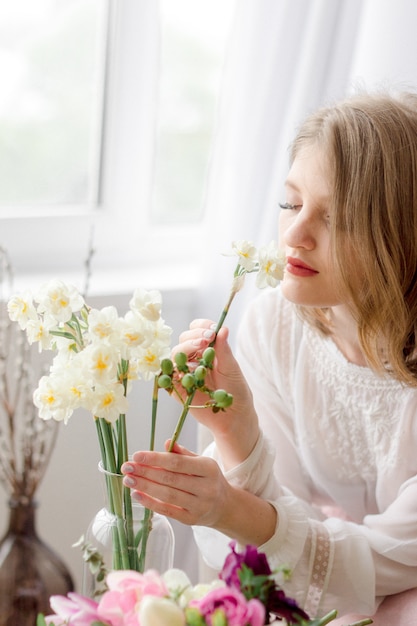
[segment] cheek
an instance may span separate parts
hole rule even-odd
[[[278,220],[278,244],[281,249],[285,247],[285,234],[291,223],[291,212],[281,209]]]

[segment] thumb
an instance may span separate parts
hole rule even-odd
[[[173,447],[171,451],[173,453],[180,454],[186,456],[194,456],[192,457],[198,456],[197,454],[187,449],[186,447],[182,446],[176,442],[175,442]],[[164,446],[166,451],[170,451],[169,450],[171,443],[171,439],[169,439],[165,442]]]
[[[213,346],[216,354],[217,364],[219,372],[227,373],[229,374],[235,370],[241,371],[228,342],[229,331],[227,327],[222,327],[218,333],[215,342]]]

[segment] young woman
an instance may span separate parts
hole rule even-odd
[[[216,336],[216,366],[212,374],[212,386],[224,388],[235,396],[233,405],[222,414],[200,409],[193,414],[212,431],[214,442],[203,457],[177,446],[177,454],[138,452],[125,480],[145,506],[194,526],[197,543],[210,566],[221,567],[230,538],[262,547],[273,567],[286,563],[293,573],[286,589],[313,617],[336,607],[340,613],[373,614],[385,596],[411,597],[403,623],[409,625],[416,596],[401,593],[417,587],[417,95],[363,94],[314,113],[300,128],[291,149],[291,164],[279,220],[280,242],[288,260],[280,288],[263,293],[250,305],[239,331],[237,361],[229,348],[226,328]],[[192,363],[214,338],[213,321],[196,319],[182,336],[176,350],[186,352]]]

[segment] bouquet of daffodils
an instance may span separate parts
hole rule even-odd
[[[48,375],[42,377],[34,394],[34,402],[42,419],[68,422],[75,409],[84,408],[94,416],[101,453],[101,464],[107,475],[107,489],[112,513],[116,520],[113,530],[113,556],[112,569],[126,569],[144,572],[147,539],[151,530],[152,512],[146,509],[142,527],[138,534],[134,536],[131,491],[113,480],[128,457],[128,441],[126,419],[128,408],[128,395],[134,380],[153,381],[150,450],[154,448],[158,393],[161,388],[177,396],[183,407],[171,443],[171,450],[180,434],[196,391],[204,391],[208,396],[207,405],[218,411],[229,407],[233,398],[224,390],[209,390],[205,384],[205,374],[212,366],[215,350],[211,347],[205,352],[199,366],[193,372],[188,368],[186,354],[177,354],[174,363],[169,359],[171,331],[161,316],[162,300],[160,292],[137,289],[133,294],[128,311],[122,318],[114,306],[109,306],[99,310],[90,307],[76,288],[55,279],[35,292],[14,295],[8,302],[9,317],[25,331],[29,344],[38,343],[39,350],[51,350],[56,352]],[[229,298],[220,318],[217,331],[222,325],[235,295],[242,288],[246,273],[256,272],[258,287],[275,286],[282,275],[283,259],[273,242],[258,251],[250,241],[233,242],[232,253],[238,257]],[[186,394],[177,391],[179,384]]]
[[[265,554],[258,552],[254,546],[247,546],[240,554],[232,541],[231,548],[218,579],[209,584],[199,584],[193,586],[183,570],[171,569],[161,575],[156,570],[149,570],[142,574],[132,571],[112,571],[107,576],[107,589],[98,602],[75,593],[70,593],[66,596],[52,596],[50,605],[55,613],[47,617],[39,616],[36,626],[63,626],[68,623],[74,626],[262,626],[266,624],[309,626],[326,626],[336,617],[336,610],[322,618],[312,619],[291,599],[287,597],[277,581],[278,572],[272,573]],[[373,622],[368,618],[350,626],[364,626]],[[282,576],[287,575],[283,567]]]

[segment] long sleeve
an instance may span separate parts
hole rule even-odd
[[[350,611],[372,614],[380,598],[417,585],[417,464],[413,450],[417,449],[417,435],[414,417],[417,409],[416,392],[390,379],[377,377],[370,370],[347,363],[331,341],[300,322],[291,305],[282,300],[279,293],[271,292],[260,297],[250,308],[240,329],[238,359],[251,387],[263,434],[246,462],[224,474],[229,481],[271,502],[277,510],[279,519],[275,533],[267,543],[260,547],[267,555],[273,568],[284,563],[290,567],[293,576],[285,589],[312,615],[321,615],[335,607],[342,613]],[[219,461],[216,448],[207,452]],[[223,542],[223,551],[227,545],[227,537]]]

